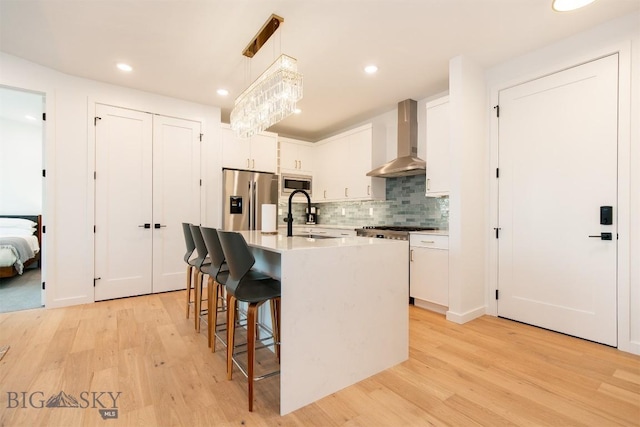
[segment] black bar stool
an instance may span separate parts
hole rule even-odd
[[[209,276],[207,288],[208,288],[208,308],[207,312],[208,338],[209,347],[215,352],[216,346],[216,340],[220,339],[222,343],[226,346],[226,338],[218,334],[218,313],[226,313],[226,303],[224,299],[224,288],[229,274],[228,267],[225,262],[224,254],[218,237],[217,230],[213,228],[201,227],[201,233],[210,257],[211,263],[207,268],[203,267]],[[220,330],[220,332],[226,332],[226,327]]]
[[[186,251],[184,256],[184,260],[187,265],[186,274],[186,318],[189,319],[190,306],[192,303],[191,297],[192,283],[192,278],[194,270],[195,264],[195,259],[192,260],[191,257],[195,249],[195,245],[192,234],[190,228],[191,224],[187,223],[182,223],[183,232],[186,246]]]
[[[194,307],[194,311],[195,315],[194,324],[196,331],[200,332],[200,323],[202,312],[203,275],[208,273],[203,271],[203,267],[207,268],[211,261],[207,256],[208,252],[200,230],[200,226],[194,225],[190,225],[190,228],[196,249],[195,249],[197,256],[194,260],[194,266],[196,269],[196,279],[194,285],[195,290]]]
[[[270,277],[256,279],[249,273],[255,262],[254,258],[243,236],[235,232],[217,231],[229,270],[229,275],[226,282],[227,300],[227,378],[232,379],[233,362],[238,364],[234,357],[235,325],[236,306],[238,301],[248,303],[247,314],[247,364],[248,402],[249,412],[253,407],[253,399],[254,381],[279,373],[279,370],[258,378],[254,378],[254,368],[255,360],[257,315],[258,307],[269,300],[271,304],[271,310],[273,329],[273,337],[276,348],[276,354],[279,359],[279,337],[281,282]]]

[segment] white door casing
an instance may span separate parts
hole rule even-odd
[[[181,222],[199,223],[200,211],[200,138],[201,126],[199,122],[154,115],[153,132],[153,293],[182,289],[185,287],[184,276],[185,265],[183,259],[185,248]]]
[[[152,114],[97,104],[95,113],[99,118],[96,123],[95,230],[95,301],[152,293],[152,259],[151,254],[152,232]]]
[[[618,55],[611,55],[579,66],[500,91],[498,204],[500,233],[498,243],[498,315],[610,345],[617,345],[616,273],[617,269],[617,195]],[[600,225],[600,206],[613,206],[613,225]],[[605,232],[612,233],[613,241],[590,237]]]

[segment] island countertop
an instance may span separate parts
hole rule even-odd
[[[259,231],[241,231],[255,258],[254,268],[281,280],[280,414],[284,415],[408,359],[409,241],[363,237],[311,238],[303,236],[286,237],[286,231],[276,235],[264,234]],[[270,318],[265,311],[263,322],[270,324]]]
[[[249,246],[273,252],[282,253],[292,251],[325,248],[354,247],[358,246],[400,244],[409,245],[406,241],[383,239],[364,237],[334,237],[311,238],[304,236],[297,236],[287,237],[285,232],[279,232],[277,235],[273,234],[264,234],[260,231],[240,231]]]

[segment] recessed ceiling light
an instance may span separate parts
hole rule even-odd
[[[301,114],[302,110],[300,108],[296,108],[295,110],[294,108],[294,114]]]
[[[37,119],[33,116],[29,115],[25,115],[25,119],[34,121]]]
[[[227,96],[229,93],[229,91],[221,88],[217,90],[217,94],[221,96]]]
[[[373,74],[377,72],[378,71],[378,67],[375,65],[369,65],[364,68],[365,72],[369,74]]]
[[[117,66],[118,69],[125,72],[131,72],[133,68],[129,65],[125,63],[118,63]]]
[[[581,8],[595,1],[596,0],[553,0],[552,8],[556,11],[561,12],[570,11]]]

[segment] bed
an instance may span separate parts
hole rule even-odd
[[[0,215],[0,278],[12,277],[23,273],[23,269],[37,262],[40,267],[41,254],[40,252],[41,232],[41,215]]]

